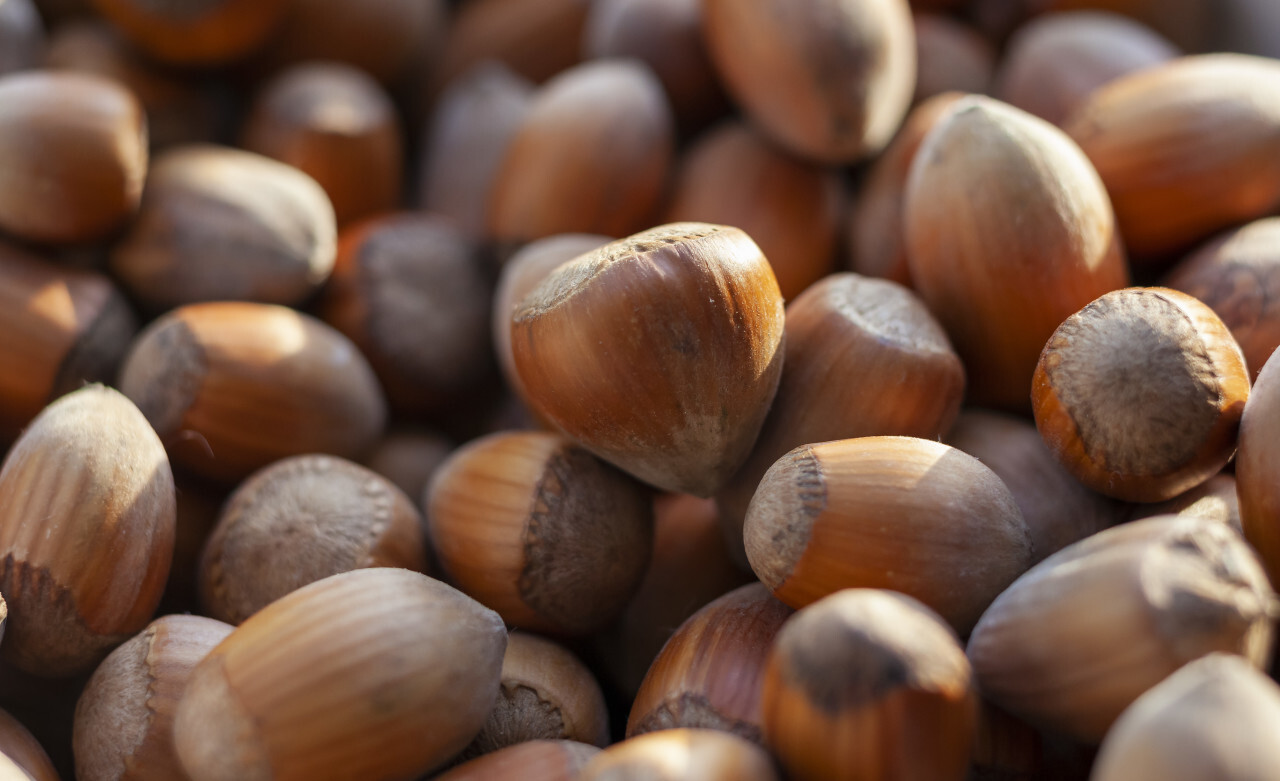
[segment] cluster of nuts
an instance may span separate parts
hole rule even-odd
[[[1253,0],[0,0],[0,774],[0,779],[255,781],[340,779],[770,781],[927,779],[1253,781],[1280,777],[1280,694],[1273,650],[1280,595],[1280,216],[1280,3]]]

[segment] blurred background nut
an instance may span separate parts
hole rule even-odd
[[[912,103],[917,104],[934,96],[948,92],[983,94],[991,92],[991,85],[996,65],[996,51],[988,41],[973,28],[947,15],[917,12],[912,15],[917,55],[917,73]]]
[[[133,296],[155,312],[202,301],[242,300],[281,304],[300,304],[328,278],[334,264],[336,233],[333,209],[325,193],[314,180],[297,169],[261,155],[227,147],[200,144],[172,148],[158,155],[149,173],[141,210],[125,236],[112,250],[110,268]]]
[[[1125,524],[1099,533],[1058,552],[1028,571],[995,600],[973,631],[967,650],[981,689],[995,704],[1034,723],[1088,742],[1098,743],[1121,712],[1142,694],[1184,664],[1216,650],[1241,654],[1253,667],[1264,668],[1271,659],[1277,599],[1256,556],[1236,531],[1223,524],[1198,518],[1163,516]]]
[[[75,244],[101,240],[122,225],[138,207],[148,163],[146,119],[141,105],[127,89],[107,79],[86,74],[54,71],[28,71],[0,77],[0,153],[0,169],[5,171],[5,186],[0,189],[0,229],[20,239],[53,244]]]
[[[174,717],[174,740],[181,764],[193,781],[271,778],[280,781],[335,781],[357,778],[379,781],[417,777],[443,764],[465,747],[481,727],[497,695],[506,631],[499,616],[451,587],[421,574],[400,569],[370,568],[331,576],[284,596],[237,627],[193,669]]]
[[[914,293],[895,283],[841,272],[821,279],[787,307],[785,332],[786,352],[778,393],[748,460],[716,496],[730,551],[746,566],[742,537],[743,518],[765,472],[791,449],[805,444],[865,436],[898,435],[938,438],[951,426],[959,409],[965,386],[964,369],[941,327]]]
[[[911,596],[941,615],[961,636],[967,635],[991,601],[1031,565],[1033,551],[1029,533],[1012,495],[1000,479],[977,459],[936,441],[900,436],[874,436],[800,446],[777,461],[763,477],[748,510],[744,529],[747,555],[755,572],[780,600],[797,609],[846,587],[888,588]]]
[[[1042,15],[1029,21],[1011,39],[996,77],[995,96],[1014,106],[1060,126],[1094,90],[1109,82],[1133,72],[1174,59],[1181,54],[1177,47],[1140,22],[1120,14],[1096,11],[1078,11]]]
[[[136,319],[124,298],[109,278],[96,272],[62,267],[0,240],[0,443],[7,443],[50,402],[87,382],[112,381],[137,328]]]
[[[186,777],[175,752],[172,736],[173,716],[191,671],[200,660],[230,633],[234,627],[212,619],[188,615],[168,615],[151,622],[146,629],[113,651],[95,670],[77,704],[74,728],[76,776],[79,781],[119,781],[125,779],[164,781]]]
[[[439,81],[446,83],[483,60],[498,60],[522,77],[536,83],[541,83],[579,63],[581,56],[583,30],[593,0],[470,0],[461,5],[453,20],[437,72]]]
[[[502,432],[460,447],[437,471],[428,489],[426,508],[430,542],[448,579],[469,595],[493,609],[516,628],[580,637],[601,629],[623,609],[642,578],[652,547],[652,505],[647,488],[559,435],[543,432]]]
[[[10,611],[1,648],[6,660],[26,672],[43,676],[68,676],[89,670],[111,649],[145,626],[161,597],[173,554],[175,501],[172,473],[161,442],[135,405],[117,391],[94,384],[57,399],[38,416],[9,451],[0,470],[0,590]]]
[[[916,78],[916,53],[910,12],[906,0],[819,0],[800,4],[787,0],[707,0],[703,6],[703,30],[713,64],[734,101],[767,135],[797,155],[828,163],[852,163],[874,154],[887,144],[909,107]]]
[[[717,730],[680,728],[664,730],[643,735],[614,744],[591,759],[580,773],[579,781],[629,781],[634,778],[650,781],[778,781],[779,777],[769,754],[761,747],[740,737]]]
[[[849,589],[835,593],[797,612],[782,626],[769,653],[762,694],[765,739],[791,776],[799,781],[819,781],[836,778],[923,778],[958,781],[966,777],[977,719],[977,696],[971,667],[953,630],[936,613],[903,594],[871,589]]]
[[[1252,380],[1256,380],[1264,364],[1280,344],[1280,308],[1272,304],[1280,298],[1280,218],[1273,217],[1253,222],[1219,236],[1195,251],[1177,264],[1164,279],[1163,285],[1188,294],[1207,304],[1223,321],[1241,348]]]
[[[199,0],[183,3],[158,3],[147,0],[92,0],[93,7],[107,18],[135,44],[150,56],[163,62],[182,65],[212,65],[230,62],[251,52],[263,42],[282,16],[288,4],[287,0]]]
[[[589,670],[567,649],[554,642],[528,633],[510,631],[502,666],[501,682],[497,699],[483,727],[461,756],[468,757],[487,754],[531,740],[568,740],[602,747],[609,744],[609,722],[603,693]]]
[[[987,97],[971,96],[955,101],[927,134],[912,162],[905,195],[905,234],[911,279],[917,292],[942,324],[964,363],[971,402],[1018,411],[1028,410],[1030,383],[1042,346],[1062,320],[1101,294],[1127,285],[1128,273],[1108,195],[1100,179],[1078,147],[1058,129],[1037,118]]]
[[[267,604],[307,584],[331,575],[366,567],[396,567],[425,572],[427,560],[422,520],[410,499],[386,479],[357,464],[333,456],[306,455],[278,460],[246,479],[229,498],[203,550],[200,579],[202,602],[209,615],[236,626]]]
[[[375,376],[357,348],[346,337],[316,319],[284,307],[245,302],[220,302],[182,306],[155,321],[136,338],[120,372],[120,389],[136,402],[166,444],[172,459],[205,478],[233,483],[271,462],[294,454],[327,453],[356,460],[377,441],[386,421],[386,404]]]
[[[364,459],[364,466],[384,477],[408,496],[420,511],[425,490],[434,472],[448,457],[454,448],[453,443],[441,435],[425,430],[407,427],[394,427],[385,434]]]
[[[1215,313],[1195,298],[1166,288],[1131,288],[1106,294],[1066,319],[1048,340],[1036,369],[1032,392],[1037,428],[1061,464],[1086,486],[1103,494],[1128,501],[1152,502],[1168,500],[1208,479],[1221,470],[1235,451],[1237,429],[1249,394],[1249,377],[1239,346]]]
[[[420,212],[397,212],[363,221],[343,230],[333,275],[318,306],[324,320],[359,346],[377,375],[394,410],[413,415],[450,413],[449,404],[463,399],[494,371],[488,324],[493,289],[482,267],[478,244],[443,218]]]
[[[503,244],[518,244],[557,233],[584,232],[623,237],[652,225],[674,153],[674,129],[670,106],[660,84],[649,68],[636,60],[612,59],[587,62],[557,75],[534,94],[521,125],[510,142],[495,179],[489,205],[488,224],[491,237]]]
[[[46,39],[45,27],[35,6],[30,0],[7,0],[0,4],[0,75],[37,66]]]
[[[331,201],[338,225],[396,208],[400,199],[405,155],[399,122],[390,97],[374,79],[358,68],[331,62],[314,62],[298,65],[279,73],[262,86],[243,129],[243,148],[292,165],[316,180]]]
[[[765,661],[778,630],[793,611],[773,597],[763,585],[756,583],[740,587],[708,604],[680,625],[658,654],[635,695],[627,725],[627,737],[680,727],[722,730],[764,745],[760,692],[765,670]]]
[[[703,134],[690,145],[679,164],[663,222],[701,222],[731,225],[746,231],[768,259],[784,299],[790,300],[835,269],[838,231],[844,202],[844,187],[837,169],[797,158],[775,146],[751,126],[739,120],[726,120]]]

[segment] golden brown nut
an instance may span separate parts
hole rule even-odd
[[[474,240],[455,228],[447,219],[420,212],[397,212],[357,223],[343,231],[333,275],[319,306],[323,319],[354,342],[368,358],[394,409],[408,413],[439,412],[474,389],[493,369],[489,345],[489,312],[493,292],[481,264],[479,247]]]
[[[339,225],[395,208],[399,203],[404,155],[399,120],[389,94],[371,77],[357,68],[332,62],[313,62],[293,67],[275,76],[261,88],[243,131],[243,148],[289,164],[313,178],[327,194]]]
[[[1138,699],[1122,714],[1103,742],[1091,780],[1096,781],[1198,781],[1202,779],[1265,779],[1280,766],[1280,743],[1275,740],[1276,728],[1280,723],[1280,686],[1238,656],[1216,653],[1189,663]]]
[[[1274,304],[1280,297],[1280,218],[1269,218],[1254,222],[1220,236],[1197,250],[1175,266],[1165,278],[1164,286],[1189,294],[1207,304],[1224,322],[1241,348],[1252,378],[1255,382],[1263,365],[1280,344],[1280,308]]]
[[[1257,551],[1274,583],[1280,583],[1280,361],[1270,359],[1263,367],[1240,422],[1236,472],[1239,508],[1244,536]]]
[[[888,143],[909,107],[916,78],[914,36],[907,0],[819,0],[799,4],[790,0],[707,0],[703,6],[705,35],[713,63],[731,96],[771,138],[798,155],[829,163],[850,163],[879,151]]]
[[[967,635],[992,600],[1031,565],[1033,551],[1027,527],[1010,492],[992,471],[972,457],[933,440],[878,435],[799,447],[784,456],[766,473],[747,512],[744,530],[747,555],[755,572],[780,600],[798,609],[845,587],[887,588],[912,596],[940,614],[961,635]]]
[[[518,306],[513,318],[512,342],[516,368],[533,409],[592,452],[660,489],[709,496],[720,488],[747,457],[774,396],[782,367],[783,303],[773,274],[758,247],[740,229],[696,223],[680,223],[658,227],[614,242],[557,268]]]
[[[499,616],[452,588],[416,572],[376,567],[336,575],[311,584],[271,604],[238,627],[194,668],[176,712],[173,733],[179,759],[193,781],[268,779],[279,781],[334,781],[357,778],[378,781],[416,777],[442,764],[464,747],[479,730],[496,697],[507,634]]]
[[[946,439],[947,443],[978,459],[995,473],[1010,490],[1026,522],[1034,550],[1033,562],[1037,562],[1067,546],[1126,519],[1126,506],[1085,487],[1060,464],[1046,445],[1033,423],[1010,415],[973,409],[962,411]]]
[[[1237,481],[1235,477],[1224,472],[1216,475],[1203,483],[1165,502],[1133,505],[1129,520],[1138,520],[1159,515],[1173,515],[1192,516],[1223,523],[1230,526],[1238,532],[1243,533],[1243,526],[1240,514]]]
[[[1011,39],[997,75],[994,95],[1012,105],[1060,126],[1092,92],[1107,83],[1141,69],[1168,61],[1180,55],[1179,49],[1153,30],[1131,17],[1111,12],[1086,10],[1042,15],[1020,27]]]
[[[66,676],[89,670],[113,647],[144,627],[158,604],[172,560],[174,536],[174,486],[168,460],[158,437],[133,403],[116,391],[94,384],[60,398],[39,414],[8,453],[0,472],[0,588],[8,605],[9,617],[1,650],[8,661],[26,672],[43,676]]]
[[[779,777],[768,753],[756,744],[731,734],[715,730],[681,728],[658,731],[617,743],[596,755],[581,771],[578,781],[728,781],[778,781]]]
[[[728,120],[705,133],[689,148],[679,166],[665,214],[664,222],[701,222],[732,225],[746,231],[770,262],[784,299],[792,300],[810,285],[834,270],[836,245],[844,198],[843,186],[838,170],[797,158],[780,149],[744,121]]]
[[[427,566],[423,522],[411,499],[389,481],[363,467],[340,458],[322,455],[303,455],[278,460],[246,479],[230,496],[206,544],[200,563],[201,601],[210,616],[236,626],[274,600],[312,582],[339,573],[366,567],[397,567],[422,572]]]
[[[336,230],[332,205],[316,181],[293,167],[258,154],[220,146],[199,144],[173,148],[158,156],[148,176],[146,191],[138,217],[111,253],[111,270],[134,296],[156,312],[202,301],[242,300],[289,305],[303,302],[325,282],[334,266]]]
[[[620,612],[638,585],[649,559],[653,532],[650,495],[642,485],[562,437],[547,432],[502,432],[477,440],[457,450],[433,477],[426,503],[430,543],[450,581],[518,628],[564,635],[586,635],[603,627]]]
[[[584,27],[592,0],[472,0],[461,7],[453,22],[437,73],[440,81],[446,83],[483,60],[497,60],[524,78],[539,84],[580,62]]]
[[[181,65],[212,65],[230,62],[249,54],[264,41],[281,18],[288,4],[287,0],[200,0],[175,4],[151,2],[147,0],[91,0],[94,8],[121,30],[130,40],[151,57],[164,62]]]
[[[328,453],[355,460],[376,442],[384,424],[387,409],[375,376],[355,346],[341,334],[317,320],[287,308],[256,303],[220,302],[185,306],[158,319],[138,336],[120,371],[120,389],[140,407],[169,449],[174,460],[202,476],[231,483],[280,458],[307,453]]]
[[[749,459],[716,497],[730,550],[743,564],[742,526],[748,506],[765,472],[788,451],[805,444],[865,436],[903,435],[937,439],[952,425],[964,394],[964,368],[937,322],[914,293],[892,282],[843,273],[827,276],[791,303],[786,312],[787,353],[777,395]]]
[[[833,778],[872,779],[926,778],[938,781],[965,779],[977,720],[977,697],[971,667],[953,630],[938,615],[915,600],[896,592],[847,588],[801,610],[783,625],[769,654],[762,695],[765,738],[792,778],[802,781],[820,781]]]
[[[455,767],[444,774],[434,777],[432,781],[578,781],[579,771],[601,750],[595,746],[572,741],[532,740],[520,743],[471,760]]]
[[[1175,497],[1219,472],[1234,453],[1238,426],[1249,394],[1249,376],[1240,350],[1230,333],[1209,307],[1188,295],[1164,288],[1131,288],[1106,294],[1065,320],[1046,343],[1035,373],[1032,392],[1037,428],[1061,464],[1086,486],[1103,494],[1128,501],[1157,502]]]
[[[165,781],[186,777],[175,752],[172,734],[173,716],[193,668],[232,631],[233,627],[213,619],[188,615],[169,615],[155,620],[143,631],[111,653],[93,673],[77,703],[74,726],[74,751],[78,781]]]
[[[567,740],[603,747],[609,743],[608,715],[603,693],[590,671],[567,649],[549,640],[528,633],[513,631],[508,633],[508,645],[504,656],[498,697],[479,733],[463,753],[464,758],[487,754],[533,740]]]
[[[1121,78],[1092,93],[1063,126],[1080,145],[1106,185],[1124,241],[1135,257],[1152,256],[1179,250],[1224,228],[1270,214],[1280,202],[1280,61],[1242,55],[1222,54],[1185,57]]]
[[[581,232],[623,237],[652,225],[673,156],[674,130],[670,107],[660,84],[647,66],[632,60],[596,60],[577,66],[554,78],[534,94],[521,124],[509,145],[493,182],[488,214],[488,233],[500,243],[517,244],[558,233]]]
[[[1127,269],[1106,190],[1087,159],[1062,132],[1042,120],[991,99],[973,96],[956,101],[928,133],[913,161],[905,195],[905,234],[911,277],[917,291],[944,326],[965,363],[971,401],[1016,410],[1028,408],[1031,379],[1042,347],[1061,321],[1101,294],[1127,285]]]
[[[71,72],[31,71],[0,77],[0,103],[6,108],[0,114],[0,170],[4,171],[4,187],[0,189],[0,229],[22,240],[70,245],[101,240],[119,227],[138,207],[148,163],[146,118],[136,98],[124,87],[98,76]]]
[[[109,278],[96,272],[60,267],[8,243],[0,242],[0,442],[9,441],[50,402],[87,382],[112,381],[138,326],[128,303]]]
[[[459,228],[473,238],[485,237],[487,231],[489,202],[496,177],[510,143],[520,126],[528,108],[533,90],[532,85],[497,62],[483,61],[449,83],[438,99],[422,140],[422,159],[418,182],[419,205],[425,210],[451,218]]]
[[[679,727],[723,730],[763,745],[760,689],[765,673],[765,661],[779,629],[794,611],[771,596],[763,584],[755,583],[738,588],[708,604],[680,625],[654,660],[635,697],[627,726],[627,737]]]
[[[998,705],[1034,723],[1088,742],[1098,742],[1121,712],[1139,696],[1187,662],[1214,651],[1238,652],[1259,668],[1271,657],[1277,599],[1257,558],[1235,531],[1220,523],[1197,518],[1163,516],[1110,528],[1058,552],[1026,573],[995,600],[974,630],[967,649],[982,692]]]

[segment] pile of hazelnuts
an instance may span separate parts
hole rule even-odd
[[[1280,130],[1280,2],[1258,0],[0,0],[0,781],[412,781],[780,781],[1255,781],[1280,777],[1280,699],[1273,640],[1280,609]]]

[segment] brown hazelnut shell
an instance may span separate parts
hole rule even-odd
[[[717,730],[678,728],[650,733],[616,743],[593,757],[579,774],[579,781],[625,781],[641,778],[651,781],[778,781],[779,777],[769,754],[761,747],[740,737]]]
[[[433,781],[577,781],[581,768],[601,750],[590,744],[560,740],[532,740],[516,744],[465,762],[434,778]]]

